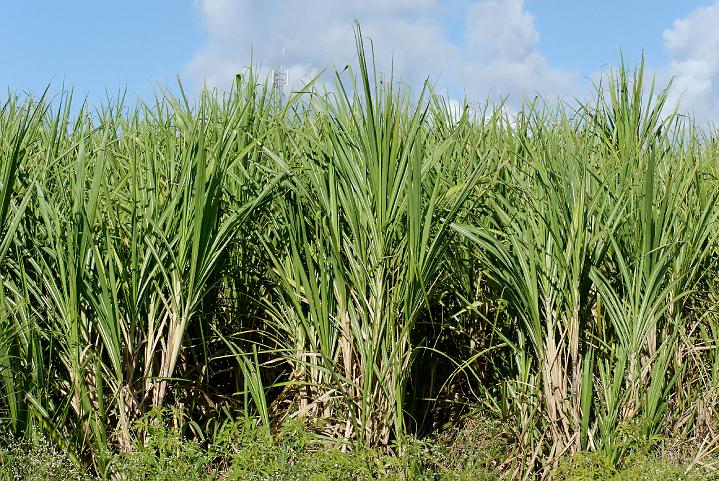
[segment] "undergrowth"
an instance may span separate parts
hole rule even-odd
[[[453,426],[424,440],[408,439],[403,446],[385,450],[365,448],[348,449],[332,441],[319,439],[303,420],[291,420],[274,433],[250,420],[242,420],[225,424],[211,442],[187,438],[181,427],[173,426],[163,414],[154,414],[135,425],[132,450],[111,456],[105,476],[115,480],[182,481],[363,481],[368,480],[485,481],[506,479],[506,454],[512,440],[500,422],[476,413],[465,417]],[[695,481],[715,479],[711,470],[701,466],[692,466],[689,457],[679,459],[668,451],[656,450],[648,451],[625,438],[629,453],[616,465],[604,452],[584,452],[564,457],[548,472],[547,479],[557,481]],[[41,438],[34,441],[13,441],[5,436],[0,451],[0,481],[93,481],[103,478],[89,475],[51,441]]]

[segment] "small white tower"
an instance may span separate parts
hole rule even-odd
[[[284,58],[285,50],[283,46],[282,53],[282,62],[279,69],[273,71],[273,87],[274,93],[277,99],[280,104],[284,103],[285,95],[285,91],[288,84],[288,71],[284,69]]]

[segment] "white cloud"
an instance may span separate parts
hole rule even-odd
[[[296,73],[314,73],[333,63],[341,66],[352,61],[354,54],[353,18],[363,19],[364,34],[370,36],[378,47],[377,53],[380,61],[389,65],[393,53],[386,48],[395,48],[394,53],[398,63],[407,70],[406,74],[412,75],[416,69],[429,68],[422,51],[435,58],[446,53],[451,47],[442,37],[437,26],[426,20],[427,13],[436,8],[434,0],[359,1],[316,0],[311,3],[301,0],[258,1],[248,0],[199,0],[198,4],[208,35],[208,44],[189,62],[188,71],[197,80],[205,79],[211,84],[221,84],[250,63],[250,47],[256,60],[268,67],[276,67],[282,63]]]
[[[576,93],[578,87],[576,75],[550,67],[536,47],[540,37],[534,25],[534,17],[524,7],[523,0],[493,0],[489,1],[476,2],[469,6],[465,32],[465,53],[463,78],[479,86],[477,90],[480,95],[485,92],[498,95],[514,94],[517,98],[539,93],[549,97]]]
[[[696,9],[685,17],[675,20],[671,28],[666,30],[662,34],[665,46],[670,54],[669,72],[675,79],[672,101],[681,95],[681,104],[684,110],[689,110],[695,114],[697,120],[704,121],[716,119],[719,112],[719,27],[719,1],[714,4]]]
[[[534,17],[524,9],[523,0],[512,0],[498,1],[490,1],[478,2],[470,6],[465,33],[467,45],[475,48],[479,54],[488,59],[499,58],[515,59],[525,57],[530,53],[531,49],[539,40],[539,35],[534,25]]]
[[[539,36],[534,24],[534,17],[525,9],[523,0],[469,1],[465,0],[263,0],[195,0],[207,34],[207,43],[188,63],[186,71],[197,83],[224,86],[239,72],[250,64],[250,47],[255,61],[269,68],[283,64],[290,72],[290,80],[296,82],[316,74],[327,66],[341,66],[354,61],[353,19],[360,19],[364,36],[372,38],[379,67],[388,70],[393,61],[395,75],[417,86],[427,77],[440,80],[440,86],[460,96],[464,91],[474,100],[483,100],[487,95],[498,96],[511,95],[515,101],[524,95],[537,92],[552,97],[559,94],[572,94],[577,84],[576,75],[550,67],[537,48]],[[456,16],[457,8],[462,9],[466,22],[461,41],[452,41],[446,26],[450,13]]]

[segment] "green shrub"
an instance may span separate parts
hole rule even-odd
[[[9,481],[87,481],[91,479],[88,475],[69,459],[68,455],[60,450],[53,444],[42,438],[35,443],[15,441],[7,439],[0,445],[0,480]]]
[[[371,449],[343,450],[338,445],[319,442],[302,421],[291,421],[282,427],[280,432],[274,437],[266,427],[258,427],[250,422],[229,424],[224,430],[213,447],[216,457],[226,459],[227,467],[222,479],[247,481],[292,480],[325,481],[380,479],[396,480],[421,479],[414,450],[409,450],[406,455],[394,456]]]
[[[502,479],[501,464],[512,447],[509,438],[503,436],[502,424],[481,415],[470,415],[453,427],[424,440],[407,438],[402,446],[387,450],[365,448],[343,449],[342,445],[317,437],[305,421],[293,420],[285,424],[275,433],[249,419],[225,424],[208,446],[186,437],[180,428],[174,427],[163,413],[155,412],[136,425],[133,434],[134,446],[132,451],[111,456],[107,477],[114,480],[187,481],[364,481],[372,480],[409,481],[491,481]],[[696,481],[711,479],[705,471],[688,470],[686,462],[662,451],[653,454],[638,448],[631,451],[616,466],[606,452],[583,452],[562,458],[547,478],[552,481]],[[0,481],[91,481],[97,479],[80,470],[68,457],[49,441],[42,440],[34,444],[8,441],[3,444],[11,447],[0,451]]]
[[[135,425],[135,436],[134,449],[129,452],[119,453],[110,463],[110,471],[115,478],[123,480],[172,481],[199,481],[217,479],[211,466],[211,460],[209,452],[194,441],[187,439],[179,429],[170,425],[162,414],[154,412]]]
[[[575,455],[562,459],[550,477],[551,481],[697,481],[709,479],[706,473],[697,471],[691,471],[687,473],[686,467],[675,462],[656,456],[641,454],[628,457],[619,468],[615,467],[607,455],[602,452],[582,452]]]

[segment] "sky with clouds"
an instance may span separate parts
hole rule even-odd
[[[282,65],[289,73],[290,83],[296,84],[329,66],[343,66],[354,61],[353,19],[359,19],[364,35],[372,39],[380,70],[387,70],[393,65],[396,78],[416,86],[428,77],[437,81],[440,89],[456,99],[465,95],[476,101],[509,95],[512,103],[524,96],[538,94],[550,98],[588,95],[590,79],[618,62],[620,51],[631,65],[636,63],[644,50],[648,67],[662,84],[675,77],[674,97],[682,96],[682,106],[703,120],[718,120],[719,106],[719,1],[679,0],[649,0],[586,2],[563,0],[131,0],[118,2],[35,0],[9,0],[3,4],[3,27],[0,31],[0,89],[42,91],[47,84],[73,86],[78,94],[95,101],[126,88],[131,96],[150,97],[157,86],[173,85],[178,74],[191,90],[204,84],[223,87],[253,59],[269,69]]]

